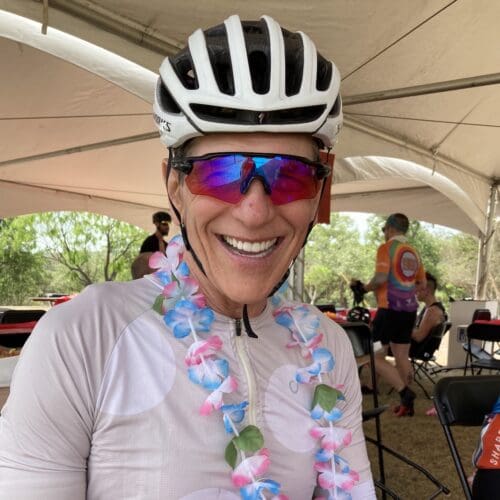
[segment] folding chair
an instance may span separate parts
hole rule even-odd
[[[367,410],[363,411],[363,422],[370,420],[375,419],[376,438],[372,438],[365,435],[366,441],[376,445],[378,452],[379,472],[380,476],[378,480],[374,480],[375,485],[382,491],[382,498],[386,499],[386,494],[393,498],[399,498],[386,484],[384,461],[384,452],[388,453],[424,474],[439,489],[429,498],[434,498],[441,493],[449,494],[449,489],[437,480],[431,473],[421,466],[393,449],[383,444],[382,439],[380,416],[388,407],[387,405],[380,406],[378,402],[377,379],[375,371],[375,366],[373,344],[370,327],[366,323],[360,322],[339,323],[346,332],[351,342],[355,357],[360,358],[365,357],[369,354],[371,375],[373,391],[373,407]]]
[[[473,375],[476,367],[480,373],[482,369],[496,370],[500,370],[500,359],[495,358],[493,354],[487,352],[484,348],[485,342],[500,342],[500,324],[493,322],[479,320],[468,325],[467,330],[467,342],[463,345],[466,352],[464,371],[465,376],[469,366]],[[472,342],[478,340],[483,342],[482,347]]]
[[[452,325],[449,321],[445,321],[431,329],[427,337],[421,342],[412,341],[409,354],[414,373],[414,380],[423,391],[427,398],[432,399],[424,385],[420,382],[420,378],[424,376],[433,384],[435,384],[433,368],[430,363],[435,363],[435,353],[438,349],[444,336],[450,329]]]
[[[21,323],[26,322],[37,321],[47,312],[42,309],[10,309],[2,313],[0,319],[1,324]]]
[[[46,311],[41,309],[37,310],[31,309],[21,310],[8,309],[0,317],[0,325],[7,328],[9,324],[20,329],[14,333],[7,333],[3,327],[0,331],[0,345],[9,348],[21,348],[23,346],[30,335],[34,325],[31,323],[38,321]]]
[[[472,323],[478,320],[484,320],[488,321],[491,320],[491,311],[488,309],[476,309],[473,314],[472,319]]]
[[[481,426],[485,415],[491,412],[493,406],[500,393],[500,376],[465,376],[461,377],[446,377],[439,380],[436,385],[434,392],[434,402],[439,419],[444,431],[459,478],[467,500],[472,498],[470,489],[451,429],[452,426]]]

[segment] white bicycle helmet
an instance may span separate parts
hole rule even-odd
[[[203,31],[199,29],[190,36],[187,47],[174,56],[168,57],[162,63],[154,100],[154,118],[160,132],[162,142],[169,147],[178,147],[191,138],[209,133],[226,132],[279,132],[308,133],[317,138],[328,148],[333,145],[342,125],[342,107],[339,93],[340,75],[335,65],[321,56],[310,38],[302,32],[293,33],[284,29],[269,16],[263,16],[260,21],[242,21],[234,14],[222,24]]]

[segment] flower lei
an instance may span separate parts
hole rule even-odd
[[[181,339],[191,335],[193,342],[188,349],[185,358],[188,376],[192,382],[205,388],[209,393],[199,410],[202,415],[209,415],[216,410],[220,411],[225,431],[233,436],[225,450],[225,459],[232,469],[232,482],[239,489],[242,500],[287,500],[287,496],[281,493],[281,484],[271,479],[263,477],[270,465],[269,451],[264,447],[264,439],[259,427],[248,425],[241,429],[238,425],[243,422],[249,402],[244,400],[238,404],[224,404],[224,394],[233,393],[237,388],[237,380],[230,375],[228,360],[217,356],[222,347],[222,340],[217,335],[209,334],[215,317],[213,310],[207,306],[205,296],[198,292],[198,284],[190,275],[189,269],[183,258],[185,249],[181,236],[176,236],[169,242],[165,255],[159,252],[152,254],[149,263],[150,267],[158,270],[153,274],[163,286],[162,292],[154,302],[153,309],[163,316],[166,326],[176,339]],[[276,322],[289,330],[292,339],[287,348],[299,348],[304,358],[310,360],[311,364],[296,371],[296,382],[308,384],[319,382],[315,387],[310,416],[317,423],[310,431],[311,436],[320,440],[320,449],[316,452],[314,468],[318,473],[318,484],[324,491],[324,496],[316,497],[317,500],[350,499],[349,491],[360,478],[336,452],[351,442],[351,434],[349,430],[334,425],[342,416],[342,411],[336,407],[337,402],[344,399],[340,386],[332,387],[322,382],[322,375],[332,371],[335,363],[331,351],[319,345],[324,335],[318,332],[319,318],[302,305],[287,305],[277,293],[271,300],[276,309],[272,312]]]

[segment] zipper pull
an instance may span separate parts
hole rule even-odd
[[[237,318],[239,319],[235,319],[236,336],[240,337],[242,332],[241,323],[241,319]]]

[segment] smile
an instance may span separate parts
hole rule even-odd
[[[234,249],[241,253],[248,255],[260,255],[267,254],[276,244],[279,238],[274,238],[270,240],[263,241],[257,242],[252,242],[239,240],[235,238],[227,236],[222,236],[223,241],[229,246]]]

